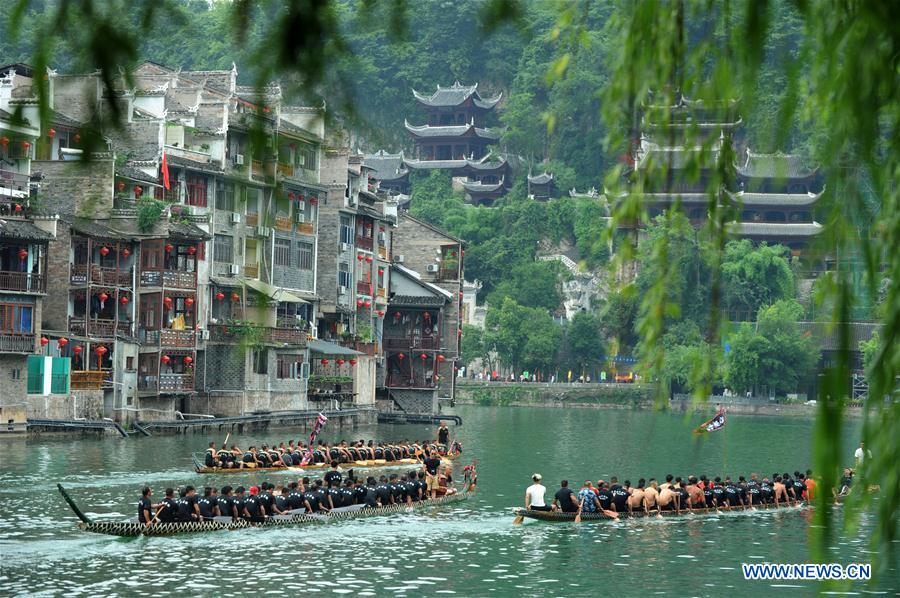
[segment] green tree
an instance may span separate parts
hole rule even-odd
[[[593,312],[579,311],[570,320],[566,329],[566,344],[571,357],[570,360],[579,372],[597,363],[604,354],[605,348],[601,334],[599,318]]]
[[[494,289],[487,297],[488,304],[500,304],[506,296],[514,299],[518,304],[540,308],[552,312],[558,308],[562,300],[559,288],[560,268],[558,262],[542,261],[527,261],[514,266],[511,271]]]
[[[788,248],[779,245],[773,246],[763,244],[755,249],[750,240],[730,241],[726,246],[724,258],[720,267],[726,307],[730,309],[754,313],[763,305],[770,305],[780,300],[792,298],[795,293],[794,276],[787,258]]]
[[[477,326],[467,325],[463,325],[463,332],[460,345],[460,357],[463,364],[467,366],[477,359],[482,359],[486,356],[485,345],[483,338],[483,330]]]
[[[525,368],[548,370],[555,361],[558,353],[562,334],[560,328],[543,309],[522,306],[507,296],[499,306],[491,306],[488,311],[484,339],[485,345],[497,351],[501,362],[518,372]]]

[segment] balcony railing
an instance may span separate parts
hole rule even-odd
[[[0,187],[8,188],[20,191],[29,192],[30,179],[29,175],[7,170],[0,169]]]
[[[380,259],[388,261],[387,260],[389,259],[388,255],[388,251],[386,247],[382,246],[378,246],[378,255]]]
[[[386,297],[386,289],[382,287],[377,289],[377,296],[380,297]]]
[[[372,295],[372,285],[370,282],[362,281],[358,281],[356,285],[357,289],[357,293],[360,294],[370,296]]]
[[[138,391],[158,392],[162,393],[167,392],[191,392],[194,388],[194,378],[193,374],[160,374],[159,377],[150,375],[146,376],[140,376],[138,380]]]
[[[295,170],[293,166],[288,164],[278,163],[277,166],[278,173],[284,176],[293,177]]]
[[[440,339],[435,337],[390,337],[384,336],[383,343],[386,351],[401,351],[421,349],[432,350],[440,349]]]
[[[357,248],[365,250],[372,251],[373,247],[373,239],[370,237],[360,237],[356,237],[356,242]]]
[[[244,264],[244,276],[252,278],[259,278],[259,264]]]
[[[276,216],[275,221],[275,228],[279,230],[286,231],[291,231],[293,226],[290,218],[285,216]]]
[[[71,372],[71,379],[70,388],[73,390],[98,390],[102,388],[112,372],[104,370],[99,371],[91,370],[76,370]]]
[[[27,334],[4,332],[0,332],[0,352],[5,353],[33,353],[35,350],[35,334]]]
[[[270,345],[286,345],[305,346],[307,338],[306,328],[297,327],[293,328],[287,327],[258,327],[251,333],[246,326],[230,326],[226,324],[209,324],[210,342],[229,343],[240,343],[247,336],[257,340],[257,331],[259,331],[258,339],[260,343]]]
[[[306,234],[311,235],[315,234],[315,228],[314,223],[310,222],[297,223],[297,231],[302,234]]]
[[[375,356],[378,351],[378,345],[374,342],[367,342],[348,340],[339,340],[340,345],[360,352],[369,356]]]
[[[161,287],[183,289],[196,289],[197,285],[196,272],[172,271],[173,270],[157,271],[149,270],[151,271],[142,271],[140,278],[141,286],[148,287]]]
[[[198,162],[209,162],[211,158],[211,154],[207,152],[190,149],[168,145],[165,145],[165,152],[170,155],[179,157]]]
[[[439,280],[458,280],[458,268],[459,267],[455,266],[447,268],[442,267],[439,269],[438,276]]]
[[[134,337],[134,327],[132,322],[124,321],[117,322],[112,319],[73,317],[69,317],[69,332],[73,334],[98,338],[115,338],[117,334],[128,337]]]
[[[249,227],[256,227],[259,222],[259,218],[258,213],[248,213],[246,216],[246,225]]]
[[[141,342],[146,345],[154,345],[163,347],[178,348],[193,348],[196,343],[196,332],[193,330],[182,330],[165,329],[161,330],[148,330],[144,331],[144,337]]]
[[[70,272],[70,282],[73,284],[86,284],[88,281],[88,272],[90,272],[90,282],[94,284],[108,286],[131,286],[131,282],[132,276],[130,268],[125,270],[117,270],[116,268],[102,267],[96,264],[72,264]]]
[[[42,274],[34,274],[26,272],[0,271],[0,290],[7,291],[42,293],[46,291],[46,277]]]

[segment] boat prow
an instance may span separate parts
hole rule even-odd
[[[792,508],[805,508],[812,505],[804,501],[796,503],[776,506],[772,504],[762,505],[756,505],[750,509],[721,509],[709,508],[674,511],[664,510],[658,514],[664,517],[682,517],[690,515],[697,515],[733,512],[743,512],[784,510]],[[527,510],[523,508],[514,508],[515,523],[521,523],[522,519],[531,519],[550,522],[575,522],[578,512],[572,512]],[[590,513],[582,512],[580,516],[580,521],[606,521],[637,518],[656,517],[658,512],[652,511],[648,514],[638,511],[631,514],[623,512],[617,518],[609,516],[601,512]]]

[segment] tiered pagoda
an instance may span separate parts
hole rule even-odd
[[[706,221],[710,182],[714,176],[726,139],[734,149],[741,146],[741,127],[743,123],[735,101],[709,104],[677,94],[672,105],[647,105],[643,116],[641,141],[631,156],[635,171],[643,175],[643,199],[650,219],[658,215],[679,201],[692,223],[697,226]],[[797,256],[823,228],[814,220],[814,207],[822,191],[822,183],[815,169],[807,168],[799,156],[780,154],[754,154],[746,147],[727,168],[735,175],[727,181],[720,200],[737,202],[741,207],[740,219],[732,225],[732,232],[738,237],[788,246]]]

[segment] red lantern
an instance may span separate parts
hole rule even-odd
[[[402,316],[401,312],[397,311],[394,315],[395,319],[400,319]]]
[[[303,193],[299,193],[297,197],[298,197],[298,200],[302,202],[303,201],[305,200],[305,196]]]
[[[95,351],[96,354],[101,357],[108,352],[107,348],[101,345],[96,348]]]
[[[169,364],[171,360],[171,359],[168,355],[164,355],[161,357],[161,361],[165,364]]]
[[[82,353],[83,349],[83,347],[81,346],[75,345],[77,346],[74,346],[72,351],[77,355],[79,355]]]
[[[188,255],[192,255],[196,254],[197,250],[198,249],[194,246],[189,246],[187,250]]]
[[[291,191],[292,192],[288,192],[287,196],[289,200],[294,200],[295,196],[293,192]]]
[[[351,359],[350,358],[349,363],[351,366],[355,366],[357,364],[357,360],[355,359]]]
[[[18,255],[19,259],[24,262],[27,259],[28,255],[28,251],[23,248],[19,250]]]
[[[367,299],[367,300],[364,301],[364,305],[366,308],[370,308],[371,306],[371,301]]]
[[[362,299],[357,299],[356,304],[358,308],[359,308],[363,306],[364,302]]]
[[[0,143],[3,147],[7,147],[9,144],[9,138],[5,136],[1,137],[0,138]]]
[[[123,306],[128,304],[129,303],[129,299],[126,295],[122,295],[120,298],[120,302]]]
[[[136,197],[140,198],[143,192],[143,190],[141,186],[137,185],[133,188],[134,194]]]
[[[41,346],[44,347],[48,345],[49,341],[46,337],[41,337],[40,342]]]
[[[444,362],[446,357],[441,354],[438,354],[436,358],[438,362]]]
[[[54,128],[50,128],[48,131],[48,136],[51,140],[52,139],[54,138],[56,134],[56,130]]]
[[[361,262],[366,258],[361,254],[360,253],[357,257],[357,260]]]
[[[165,250],[167,253],[171,253],[173,251],[174,247],[172,244],[166,244],[165,246]]]
[[[22,145],[23,150],[27,152],[30,148],[31,144],[27,141],[23,141],[21,145]]]
[[[23,208],[20,204],[15,204],[14,209],[15,212],[22,212]]]
[[[368,263],[372,263],[373,262],[373,258],[371,256],[367,256],[366,258],[366,262]]]
[[[338,366],[341,366],[346,362],[342,359],[338,359],[337,358],[336,363]]]
[[[403,360],[405,358],[405,354],[401,352],[397,356],[399,360]]]
[[[81,138],[80,134],[76,133],[73,138],[75,143],[80,143],[81,139]]]
[[[326,366],[329,364],[329,360],[325,358],[322,358],[320,362],[321,364]]]
[[[127,247],[122,250],[122,256],[125,258],[129,257],[131,254],[130,250]]]
[[[57,342],[60,348],[64,348],[68,343],[68,339],[64,338],[60,338]]]
[[[189,308],[193,306],[195,302],[195,300],[191,297],[187,297],[184,302],[185,302],[185,305]]]
[[[310,198],[310,204],[313,205],[317,205],[318,201],[317,197],[314,196]]]
[[[110,252],[110,250],[105,246],[104,246],[99,249],[100,256],[106,257]]]
[[[105,292],[101,292],[99,295],[99,298],[101,302],[105,302],[108,298],[109,296]]]
[[[380,227],[379,225],[379,232],[385,232],[385,228],[382,224]]]
[[[124,191],[125,187],[125,183],[122,181],[121,181],[117,184],[117,188],[120,192]]]
[[[460,291],[459,294],[459,298],[462,299],[464,298],[464,292]]]
[[[423,361],[427,360],[428,356],[424,353],[423,352],[420,356],[420,360],[421,358]]]
[[[379,267],[378,269],[378,273],[379,275],[383,275],[385,271],[383,267]]]
[[[236,293],[232,293],[231,298],[233,302],[237,302],[240,300],[240,296]]]
[[[220,301],[224,300],[225,296],[224,293],[221,292],[221,291],[215,294],[215,296],[216,300]]]
[[[192,364],[193,360],[194,359],[190,356],[186,356],[183,358],[183,362],[185,365],[189,365]]]
[[[385,314],[386,313],[382,310],[378,310],[376,313],[379,317],[383,317]]]
[[[169,297],[165,297],[163,300],[164,305],[167,309],[171,309],[171,308],[173,304],[173,300]]]

